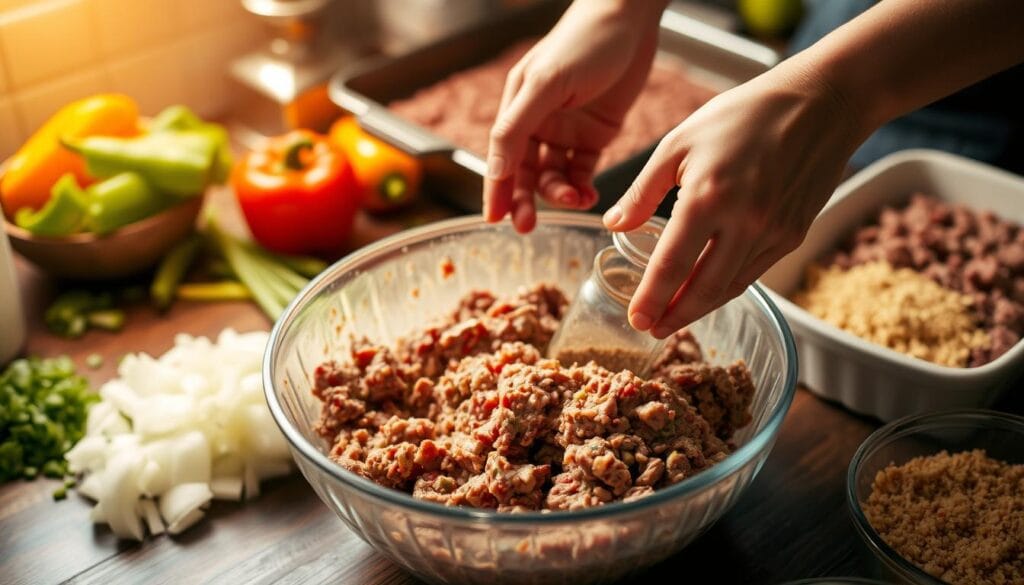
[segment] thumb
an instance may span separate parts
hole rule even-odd
[[[659,144],[637,177],[618,202],[603,215],[604,226],[613,231],[626,231],[638,228],[652,216],[668,192],[676,186],[683,155],[672,150],[667,136]]]

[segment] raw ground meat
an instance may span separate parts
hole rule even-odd
[[[933,197],[917,193],[904,206],[884,208],[875,219],[856,231],[845,244],[822,262],[827,266],[833,264],[843,269],[880,260],[886,261],[895,268],[908,268],[922,273],[944,287],[971,297],[980,326],[991,338],[991,345],[973,350],[968,366],[976,367],[994,360],[1012,348],[1024,335],[1024,231],[1019,224],[1001,218],[990,211],[975,211],[964,205],[947,203]]]
[[[704,363],[698,344],[688,332],[680,332],[657,361],[649,379],[642,379],[627,370],[612,372],[592,362],[570,366],[542,357],[568,302],[555,287],[539,285],[503,300],[487,292],[474,292],[459,301],[456,308],[438,324],[404,338],[393,349],[359,340],[348,356],[321,364],[314,373],[314,393],[323,403],[317,430],[332,445],[331,458],[347,469],[379,483],[433,502],[507,511],[568,510],[639,498],[693,475],[724,459],[733,448],[731,439],[735,430],[749,423],[754,387],[747,367],[740,361],[723,368]]]
[[[506,77],[509,71],[537,40],[530,39],[512,46],[490,61],[459,72],[418,91],[410,97],[391,102],[388,106],[391,111],[481,156],[486,154],[490,131],[497,114]],[[682,65],[658,58],[637,100],[627,113],[618,135],[602,152],[597,164],[598,172],[623,161],[647,148],[717,93],[689,80]]]

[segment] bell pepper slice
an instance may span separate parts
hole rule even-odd
[[[422,165],[418,159],[364,131],[353,116],[345,116],[333,123],[329,135],[333,143],[341,149],[350,163],[361,188],[361,196],[364,209],[372,213],[380,213],[404,207],[416,199],[422,179]]]
[[[72,173],[80,186],[89,184],[90,178],[80,157],[61,146],[61,139],[78,139],[89,136],[132,136],[138,133],[139,114],[137,106],[131,98],[118,94],[102,94],[76,101],[63,107],[29,138],[11,158],[0,185],[0,193],[5,211],[12,217],[22,208],[41,209],[49,199],[52,187],[67,173]]]
[[[205,122],[190,109],[183,105],[174,105],[166,108],[153,118],[148,127],[150,132],[178,131],[196,131],[210,136],[217,143],[217,152],[213,175],[213,180],[218,183],[223,183],[229,176],[233,160],[230,148],[228,133],[224,127],[213,123]]]
[[[132,138],[92,137],[79,140],[64,140],[65,146],[84,157],[88,172],[95,177],[109,178],[127,171],[138,173],[153,189],[181,198],[197,196],[212,182],[218,149],[218,140],[209,132],[192,130],[186,131],[152,133]]]
[[[149,132],[190,130],[198,128],[206,123],[200,118],[190,109],[183,105],[173,105],[166,108],[152,118],[148,126]]]
[[[35,235],[50,237],[63,237],[81,231],[86,221],[87,195],[79,186],[73,173],[67,173],[54,184],[49,200],[40,210],[34,211],[28,207],[23,207],[16,213],[15,220],[16,224]]]
[[[154,191],[138,173],[124,172],[91,186],[86,190],[88,206],[86,224],[89,230],[99,235],[104,235],[112,232],[119,228],[155,214],[173,204],[174,200]]]
[[[360,202],[359,186],[345,157],[325,137],[306,130],[297,130],[283,136],[268,140],[263,147],[247,154],[234,168],[231,179],[237,198],[254,238],[266,248],[283,253],[332,253],[340,251],[347,243]]]

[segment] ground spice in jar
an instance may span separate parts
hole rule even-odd
[[[900,466],[891,465],[877,473],[867,502],[861,503],[865,516],[884,541],[902,556],[928,573],[953,585],[981,584],[1006,585],[1024,583],[1024,464],[1014,465],[988,457],[983,449],[952,454],[942,451],[934,455],[915,458]]]
[[[989,335],[980,327],[971,297],[945,288],[918,272],[905,268],[897,269],[882,260],[858,265],[845,269],[836,266],[822,267],[814,263],[808,268],[805,287],[792,297],[795,303],[820,318],[861,338],[912,356],[942,365],[964,367],[968,364],[973,349],[990,344]]]

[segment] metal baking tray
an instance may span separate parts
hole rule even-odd
[[[440,40],[399,55],[374,59],[334,75],[329,85],[329,95],[336,104],[357,116],[362,127],[371,133],[421,159],[425,170],[425,190],[468,213],[481,210],[482,177],[487,166],[479,156],[391,112],[386,105],[392,101],[406,97],[456,72],[488,61],[521,39],[541,36],[553,26],[570,3],[556,0],[546,0],[507,12]],[[670,7],[662,16],[659,39],[659,57],[683,60],[691,79],[714,90],[723,91],[746,81],[769,69],[780,60],[776,51],[677,12]],[[655,147],[653,142],[648,148],[598,174],[594,181],[600,195],[597,211],[603,211],[618,199],[638,173]]]

